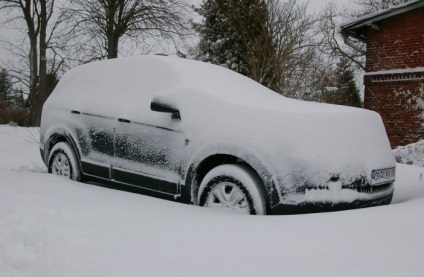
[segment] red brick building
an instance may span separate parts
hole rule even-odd
[[[341,32],[347,44],[366,55],[366,72],[364,78],[365,89],[364,108],[378,112],[382,116],[392,147],[409,144],[424,139],[424,0],[419,0],[406,3],[387,10],[365,16],[341,26]],[[355,42],[360,41],[366,43],[366,50],[361,49]]]

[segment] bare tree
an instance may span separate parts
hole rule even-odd
[[[307,13],[307,9],[308,3],[299,3],[295,0],[288,0],[284,3],[277,0],[264,0],[266,7],[266,13],[256,17],[263,18],[261,21],[263,26],[257,30],[252,29],[251,24],[245,24],[246,13],[242,14],[238,21],[240,29],[246,42],[247,47],[246,60],[250,70],[251,78],[284,95],[296,98],[303,98],[304,96],[302,92],[311,87],[311,79],[306,77],[318,66],[315,62],[318,54],[315,47],[320,44],[314,38],[312,33],[316,18]]]
[[[185,23],[184,13],[186,10],[186,5],[183,1],[175,0],[71,0],[66,10],[67,17],[71,27],[69,31],[78,41],[76,50],[83,49],[91,59],[117,58],[121,39],[125,37],[133,41],[139,42],[152,37],[159,37],[174,40],[177,36],[181,37],[188,33],[188,29]]]
[[[342,38],[338,31],[338,28],[340,24],[354,18],[354,16],[350,15],[346,10],[339,6],[335,2],[331,2],[327,4],[324,10],[320,16],[319,25],[318,23],[319,32],[322,36],[322,42],[320,46],[320,50],[326,54],[332,57],[342,58],[346,58],[350,60],[357,69],[361,70],[365,70],[365,58],[362,53],[356,51],[348,46],[344,43]],[[357,43],[360,44],[359,40]]]
[[[52,89],[49,85],[49,74],[53,72],[49,70],[49,65],[52,61],[48,58],[47,51],[52,48],[55,39],[54,34],[60,24],[61,20],[56,18],[51,25],[55,6],[55,0],[0,0],[0,10],[10,12],[10,21],[19,24],[24,23],[26,34],[24,38],[17,47],[13,42],[9,41],[5,43],[17,57],[21,59],[25,68],[18,66],[13,67],[8,71],[13,74],[14,78],[22,82],[27,87],[27,105],[30,111],[30,125],[38,126],[40,122],[42,106]],[[57,52],[53,51],[53,66],[52,70],[57,70],[57,64],[62,64],[63,60],[57,63]]]
[[[273,40],[276,54],[274,61],[278,74],[276,78],[279,82],[278,86],[279,88],[278,92],[291,97],[300,97],[299,92],[310,85],[305,84],[307,75],[313,70],[315,58],[317,57],[316,46],[320,43],[314,38],[313,29],[316,19],[314,16],[307,13],[307,9],[308,3],[299,3],[294,0],[289,0],[285,2],[281,2],[276,0],[268,0],[268,26],[270,34]]]

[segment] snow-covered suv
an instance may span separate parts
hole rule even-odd
[[[109,182],[120,187],[136,188],[142,193],[182,202],[211,207],[216,207],[253,214],[277,214],[331,210],[387,204],[391,201],[395,176],[395,163],[381,118],[377,113],[361,109],[293,100],[282,96],[243,76],[221,67],[196,61],[164,56],[144,56],[95,62],[72,69],[64,75],[43,108],[40,144],[42,157],[51,173],[66,176],[75,180],[92,180]]]

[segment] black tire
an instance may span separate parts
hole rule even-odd
[[[266,214],[266,203],[264,195],[261,189],[261,182],[255,173],[251,169],[246,166],[233,164],[223,164],[213,169],[205,176],[200,185],[198,195],[198,202],[200,206],[221,208],[231,211],[256,215],[262,215]]]
[[[82,180],[81,175],[81,171],[77,159],[76,155],[74,151],[68,142],[60,142],[56,144],[51,150],[49,155],[48,164],[48,172],[52,174],[63,176],[73,180],[80,181]]]

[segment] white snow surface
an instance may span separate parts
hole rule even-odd
[[[260,216],[234,215],[215,210],[186,205],[89,184],[80,183],[47,174],[35,140],[38,130],[0,125],[0,276],[192,276],[410,276],[422,276],[424,269],[424,191],[423,168],[398,164],[394,203],[388,206],[329,213],[286,216]]]

